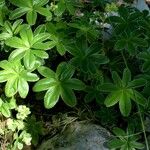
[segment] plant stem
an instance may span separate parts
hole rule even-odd
[[[147,138],[145,129],[143,120],[142,116],[139,105],[137,104],[140,118],[141,122],[141,125],[142,127],[145,140],[146,148],[148,150],[150,150],[149,147]]]
[[[150,150],[149,147],[147,138],[145,129],[143,120],[142,116],[139,105],[137,104],[139,114],[141,122],[141,124],[144,136],[146,146],[146,150]],[[123,51],[121,52],[125,65],[127,69],[128,67],[127,62],[125,57]],[[136,100],[135,92],[134,95],[134,96]]]

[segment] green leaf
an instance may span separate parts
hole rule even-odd
[[[5,93],[7,97],[13,97],[18,91],[22,98],[25,98],[27,96],[29,89],[29,87],[27,81],[32,82],[34,82],[38,80],[39,79],[37,75],[33,73],[30,72],[32,71],[25,70],[24,66],[22,66],[20,61],[13,61],[15,60],[9,61],[5,61],[5,60],[0,62],[0,67],[4,69],[0,72],[1,74],[2,72],[4,76],[5,75],[5,79],[4,77],[1,79],[1,83],[2,82],[6,81],[7,82],[5,86]]]
[[[117,91],[113,92],[113,93],[108,95],[105,100],[105,102],[104,102],[107,107],[110,107],[116,104],[117,103],[119,103],[117,102],[121,99],[120,98],[122,95],[121,91]]]
[[[75,71],[73,66],[69,64],[65,63],[67,62],[63,62],[59,64],[56,71],[57,76],[59,79],[60,80],[65,80],[71,78],[73,76],[74,72]]]
[[[33,50],[33,54],[40,58],[46,59],[50,57],[49,56],[45,51],[41,50]]]
[[[61,16],[64,12],[66,8],[65,3],[61,2],[58,3],[58,7],[55,12],[55,13],[57,16]]]
[[[63,100],[68,106],[73,107],[76,105],[77,101],[76,102],[76,97],[74,93],[70,88],[63,86],[62,85],[61,92],[61,96]]]
[[[0,66],[1,68],[9,70],[11,67],[11,63],[6,60],[2,60],[1,62],[0,60]]]
[[[46,29],[46,28],[45,24],[42,24],[40,25],[35,29],[34,34],[35,36],[42,33],[45,33]]]
[[[31,50],[27,50],[29,51],[26,51],[26,53],[23,59],[24,60],[24,64],[26,68],[32,70],[33,69],[35,65],[35,61],[36,59],[34,55]]]
[[[71,64],[76,67],[80,69],[81,69],[81,71],[88,73],[96,74],[96,71],[99,69],[100,65],[105,64],[109,62],[108,58],[103,54],[101,54],[99,48],[100,46],[97,44],[91,44],[88,48],[86,44],[86,41],[82,39],[84,39],[85,38],[78,40],[77,42],[72,44],[72,46],[71,47],[68,43],[68,47],[67,52],[68,50],[70,54],[71,53],[74,56],[70,61]]]
[[[17,80],[14,78],[10,78],[7,82],[5,86],[5,93],[7,97],[11,97],[17,93]]]
[[[9,21],[5,21],[4,26],[6,30],[8,33],[12,33],[12,29],[11,24]]]
[[[128,86],[129,87],[134,88],[138,88],[144,86],[146,83],[145,79],[135,79],[129,83]]]
[[[0,108],[2,106],[3,102],[3,101],[0,97]]]
[[[59,42],[58,44],[57,42],[56,48],[57,46],[57,50],[62,57],[65,53],[66,51],[66,49],[65,45],[61,42]],[[55,44],[51,43],[53,47],[53,45]]]
[[[124,85],[125,83],[125,87],[126,86],[129,84],[127,83],[131,81],[131,74],[130,70],[126,68],[125,70],[124,68],[123,76],[123,80],[122,78]]]
[[[68,3],[66,6],[67,9],[71,15],[74,15],[75,11],[75,9],[72,4],[73,3]]]
[[[115,84],[120,87],[122,86],[122,81],[120,77],[117,72],[112,72],[112,78]]]
[[[119,103],[119,107],[122,114],[122,115],[126,117],[129,116],[129,115],[131,111],[131,102],[130,98],[126,92],[122,91],[122,96],[120,98]]]
[[[59,96],[61,96],[63,100],[67,105],[72,107],[76,105],[76,98],[74,93],[72,89],[79,90],[81,90],[85,88],[85,86],[83,82],[77,79],[71,78],[73,76],[74,70],[71,65],[69,65],[66,63],[60,63],[57,68],[56,71],[56,73],[54,72],[50,69],[46,67],[42,66],[39,67],[38,70],[41,75],[45,77],[45,78],[40,80],[34,85],[33,90],[37,92],[48,90],[46,93],[45,98],[45,104],[46,108],[51,108],[57,103]],[[51,98],[52,100],[52,101],[50,100]],[[56,95],[55,93],[56,91]]]
[[[109,16],[109,18],[107,18],[109,22],[110,22],[113,23],[111,22],[116,23],[122,23],[123,21],[123,19],[121,17],[117,16]]]
[[[40,14],[47,17],[51,17],[52,15],[50,11],[49,12],[48,8],[39,7],[39,6],[34,9]]]
[[[50,0],[41,0],[43,1],[39,0],[36,0],[35,3],[35,5],[39,6],[43,6],[47,4],[49,1]]]
[[[16,48],[21,48],[19,49],[24,48],[22,49],[26,48],[26,44],[25,46],[24,44],[20,38],[16,37],[14,37],[7,39],[5,42],[5,44],[11,47]]]
[[[112,149],[117,149],[123,146],[121,145],[124,145],[124,141],[122,141],[118,139],[114,139],[110,141],[109,140],[108,147]]]
[[[13,35],[11,35],[8,33],[4,33],[6,32],[0,34],[0,40],[6,40],[12,36]]]
[[[19,18],[24,15],[29,11],[29,8],[23,7],[25,8],[18,8],[11,12],[10,17],[9,15],[10,20],[13,20]]]
[[[12,29],[14,32],[15,33],[19,33],[17,31],[21,24],[22,24],[23,20],[21,19],[17,20],[13,23]]]
[[[25,55],[26,51],[21,49],[17,49],[13,51],[9,56],[9,60],[15,60],[13,59],[17,60],[21,60]]]
[[[54,86],[50,87],[48,91],[47,91],[45,96],[44,97],[44,102],[45,108],[49,109],[55,106],[59,99],[60,89],[60,87],[58,86]]]
[[[46,78],[42,79],[37,82],[36,83],[33,88],[33,91],[38,92],[47,90],[52,87],[57,85],[56,80],[52,78]]]
[[[50,42],[41,43],[39,42],[32,45],[33,50],[34,49],[38,49],[37,50],[39,49],[44,50],[48,50],[50,46]]]
[[[20,7],[32,7],[32,0],[9,0],[12,4],[17,6]]]
[[[9,107],[8,103],[3,103],[1,107],[1,113],[7,118],[11,116],[10,108]]]
[[[120,128],[116,127],[113,129],[113,133],[117,136],[119,136],[119,138],[121,138],[125,136],[126,136],[126,135],[125,131]]]
[[[131,146],[137,149],[144,149],[145,145],[144,147],[144,144],[134,141],[132,143],[131,141]]]
[[[21,97],[22,98],[26,98],[27,95],[29,91],[29,87],[27,82],[24,78],[20,78],[18,81],[18,90],[19,94]]]
[[[47,78],[55,78],[55,72],[50,69],[49,68],[44,66],[40,66],[38,69],[38,72],[43,76]]]
[[[0,83],[5,82],[13,75],[8,72],[4,71],[0,71]]]
[[[31,28],[24,28],[26,29],[22,29],[20,32],[20,36],[24,44],[28,47],[30,47],[31,42],[33,39],[33,34]]]
[[[16,48],[18,48],[13,51],[12,52],[9,57],[9,60],[21,60],[23,59],[25,67],[30,70],[34,70],[32,69],[37,67],[35,65],[38,60],[44,61],[42,60],[45,59],[49,57],[49,55],[43,50],[48,50],[49,48],[49,34],[47,33],[40,33],[36,35],[34,35],[31,29],[31,27],[25,26],[25,28],[20,31],[20,37],[22,38],[14,37],[10,38],[5,42],[8,46]],[[47,42],[44,42],[45,41]]]
[[[32,44],[34,44],[38,42],[40,42],[40,43],[49,39],[50,35],[47,33],[38,33],[40,34],[36,34],[34,37]]]
[[[16,104],[16,99],[13,97],[12,97],[9,102],[9,108],[11,109],[15,109],[17,105]]]
[[[133,94],[131,98],[137,103],[143,106],[145,106],[146,102],[146,98],[144,97],[143,96],[143,95],[138,92],[139,91],[133,90]]]
[[[118,90],[117,86],[113,85],[115,84],[109,83],[105,83],[103,84],[98,86],[98,88],[100,91],[107,92],[112,92]]]
[[[85,84],[81,81],[77,79],[73,78],[68,80],[64,82],[63,81],[63,85],[65,85],[67,87],[71,89],[77,90],[81,90],[85,89]]]
[[[25,81],[34,82],[36,81],[39,80],[38,76],[36,74],[28,72],[25,73],[21,76],[27,80]]]
[[[115,49],[117,50],[121,50],[125,48],[126,46],[125,40],[124,39],[120,39],[122,40],[117,41],[115,45]]]
[[[34,11],[28,11],[26,17],[27,21],[30,25],[34,25],[36,23],[37,17],[37,13]]]

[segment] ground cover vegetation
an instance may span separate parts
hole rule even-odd
[[[104,127],[111,132],[113,137],[107,144],[110,149],[119,150],[129,150],[144,149],[149,150],[150,144],[150,16],[149,11],[145,10],[141,12],[137,9],[131,6],[131,1],[122,5],[115,0],[111,2],[106,0],[0,0],[0,100],[0,145],[2,150],[12,150],[25,149],[28,147],[35,149],[42,140],[47,136],[52,136],[67,125],[69,117],[75,120],[89,120]],[[60,113],[65,113],[65,116]]]

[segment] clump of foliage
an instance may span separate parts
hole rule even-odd
[[[99,121],[101,125],[105,125],[110,131],[114,131],[115,138],[108,144],[109,148],[126,150],[143,149],[144,147],[149,150],[150,131],[148,126],[150,113],[150,35],[150,18],[149,11],[141,11],[129,5],[120,5],[116,2],[111,3],[106,0],[74,0],[0,0],[0,49],[1,53],[0,58],[0,116],[0,137],[1,149],[15,150],[22,149],[26,145],[32,145],[36,146],[39,140],[41,140],[40,135],[44,133],[40,118],[35,112],[39,109],[36,103],[40,103],[40,107],[43,112],[56,109],[63,106],[65,108],[77,106],[83,108],[85,103],[89,106],[95,117]],[[133,129],[127,127],[135,125],[135,119],[137,128]],[[29,99],[33,96],[34,102]],[[37,100],[42,99],[42,103]]]

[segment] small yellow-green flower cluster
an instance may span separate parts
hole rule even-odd
[[[18,112],[16,116],[18,120],[19,119],[23,120],[31,113],[29,109],[29,107],[28,109],[25,105],[21,105],[17,107],[17,110]]]
[[[105,11],[108,12],[117,12],[118,8],[116,3],[110,3],[112,4],[107,4],[105,8]]]

